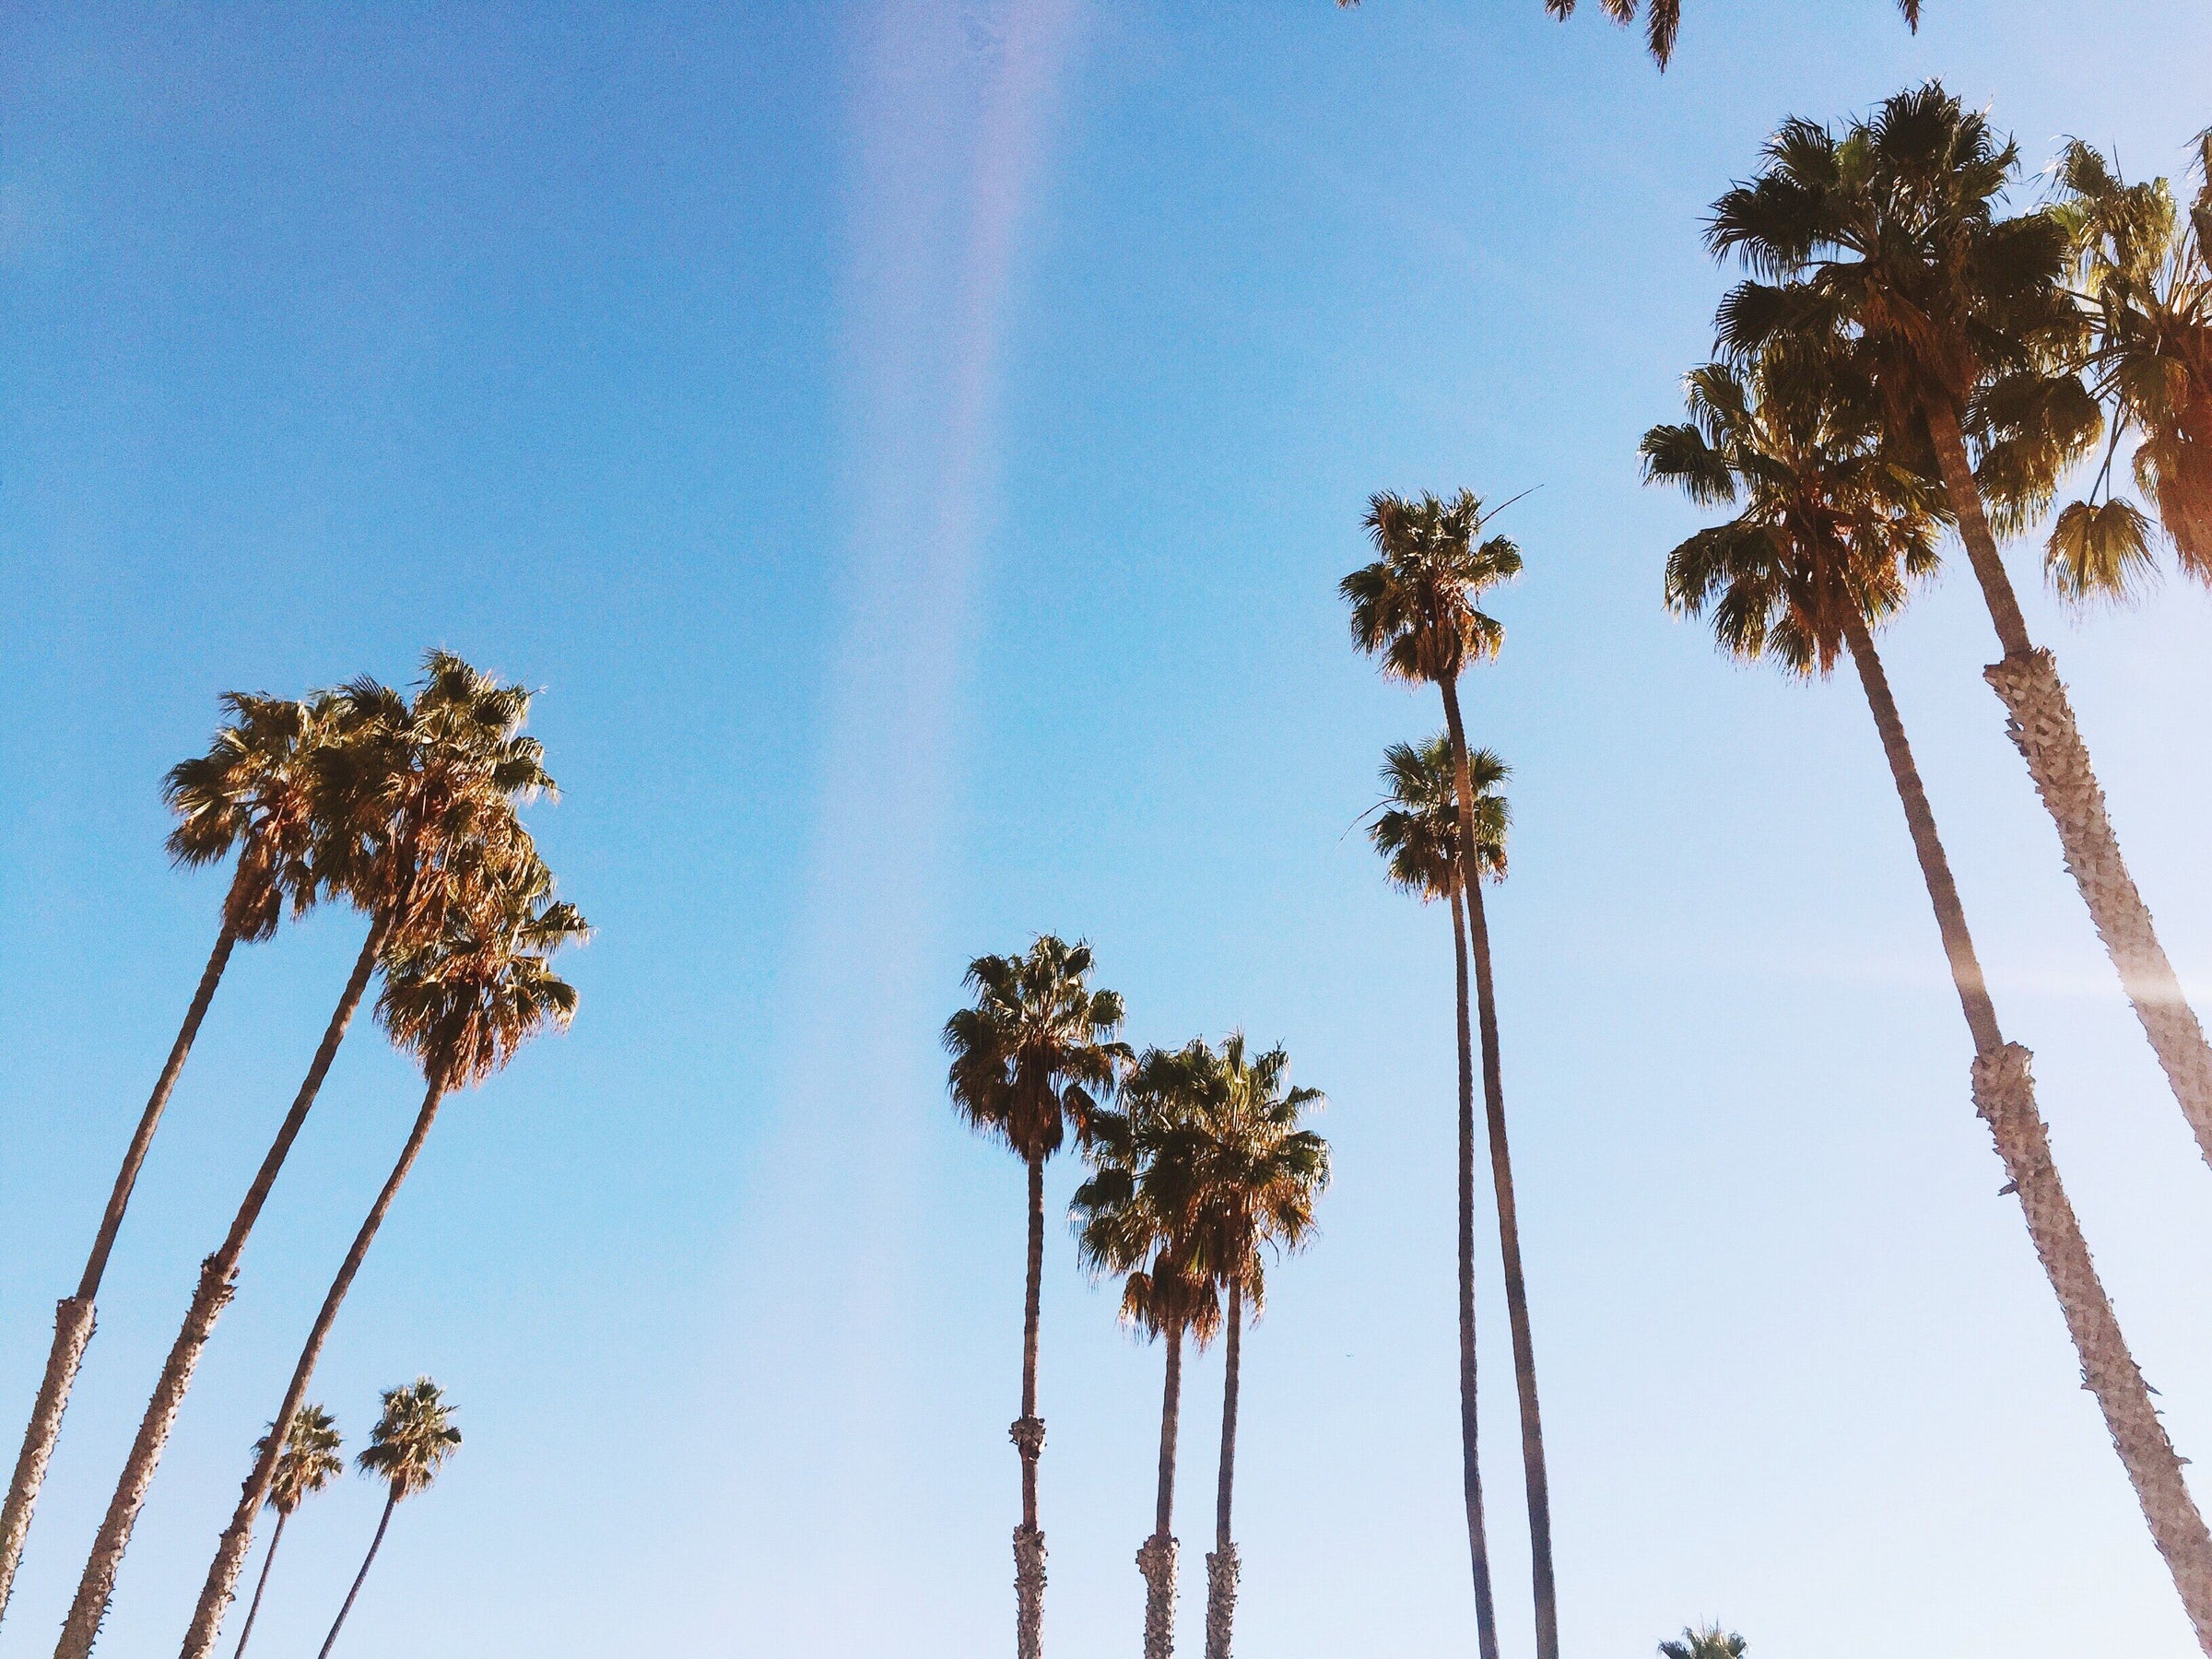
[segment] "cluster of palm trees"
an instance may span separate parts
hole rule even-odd
[[[2183,216],[2166,180],[2131,186],[2091,147],[2069,144],[2054,171],[2052,200],[2008,214],[2005,199],[2020,174],[2018,147],[1937,84],[1903,91],[1841,129],[1792,119],[1771,138],[1759,171],[1715,204],[1708,241],[1750,271],[1720,304],[1717,359],[1687,376],[1688,421],[1653,427],[1641,443],[1645,475],[1735,515],[1685,540],[1666,559],[1665,598],[1678,614],[1708,617],[1725,653],[1823,677],[1846,654],[1862,682],[1898,789],[1975,1052],[1971,1083],[2118,1453],[2204,1649],[2212,1654],[2212,1542],[2147,1386],[2132,1358],[2058,1175],[2033,1090],[2028,1049],[2006,1040],[1874,637],[1935,570],[1947,532],[1962,543],[1994,626],[2002,660],[1986,669],[2088,911],[2201,1150],[2212,1163],[2212,1055],[2129,872],[2052,657],[2031,641],[1996,538],[2023,531],[2053,504],[2065,472],[2106,444],[2089,498],[2058,512],[2044,552],[2051,584],[2071,600],[2138,589],[2153,561],[2154,524],[2139,506],[2108,494],[2117,444],[2136,435],[2135,473],[2185,572],[2212,581],[2212,182]]]
[[[1242,1330],[1265,1304],[1267,1254],[1298,1250],[1312,1237],[1315,1206],[1330,1177],[1327,1144],[1302,1123],[1324,1103],[1320,1090],[1290,1085],[1288,1054],[1280,1046],[1254,1054],[1242,1034],[1137,1053],[1116,1036],[1124,1021],[1123,998],[1093,984],[1090,947],[1042,935],[1021,955],[975,958],[965,977],[973,1000],[946,1022],[952,1104],[971,1127],[1003,1141],[1027,1166],[1028,1218],[1021,1413],[1009,1430],[1021,1462],[1022,1519],[1015,1533],[1018,1654],[1041,1655],[1046,1551],[1038,1512],[1037,1473],[1045,1433],[1036,1399],[1046,1161],[1073,1136],[1090,1170],[1070,1206],[1083,1265],[1121,1281],[1121,1317],[1143,1336],[1164,1339],[1166,1357],[1155,1530],[1135,1555],[1145,1583],[1144,1644],[1147,1659],[1172,1653],[1178,1555],[1172,1512],[1183,1347],[1223,1341],[1225,1370],[1214,1548],[1207,1556],[1206,1659],[1230,1659],[1240,1569],[1231,1520]]]
[[[4,1611],[72,1387],[94,1328],[96,1295],[149,1146],[236,944],[271,937],[284,916],[342,899],[368,917],[366,936],[300,1088],[218,1247],[208,1255],[91,1547],[55,1650],[56,1659],[85,1659],[103,1624],[124,1556],[202,1353],[234,1292],[242,1252],[371,981],[382,972],[375,1016],[397,1046],[418,1061],[427,1088],[407,1140],[333,1279],[214,1558],[182,1646],[182,1659],[208,1659],[266,1503],[288,1516],[279,1491],[302,1496],[319,1428],[300,1443],[304,1462],[286,1463],[307,1411],[306,1392],[338,1312],[447,1095],[497,1072],[533,1036],[572,1020],[577,994],[552,971],[554,954],[588,933],[577,910],[554,897],[554,879],[520,818],[520,806],[554,789],[538,743],[523,733],[533,695],[443,652],[429,653],[412,697],[366,677],[296,700],[232,692],[210,749],[171,769],[164,793],[178,819],[169,848],[180,865],[235,860],[209,961],[123,1161],[77,1291],[59,1303],[51,1356],[0,1516],[0,1617]],[[411,1444],[407,1413],[434,1418],[442,1408],[428,1382],[386,1397],[390,1445]],[[414,1461],[371,1447],[397,1498],[428,1480]]]
[[[360,1473],[386,1483],[386,1500],[370,1547],[319,1653],[319,1659],[328,1659],[383,1540],[398,1502],[427,1488],[462,1441],[453,1406],[434,1380],[423,1375],[410,1384],[382,1392],[382,1411],[356,1463]],[[243,1659],[287,1523],[305,1500],[331,1485],[343,1471],[340,1434],[334,1420],[321,1406],[310,1405],[299,1410],[275,1456],[265,1504],[277,1516],[232,1659]],[[257,1461],[276,1445],[276,1423],[254,1447]]]

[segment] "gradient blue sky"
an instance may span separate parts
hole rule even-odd
[[[1939,73],[2018,133],[2033,165],[2078,133],[2154,171],[2211,117],[2212,13],[2185,0],[1934,0],[1911,37],[1887,1],[1695,0],[1664,77],[1592,6],[1564,27],[1532,1],[12,7],[0,42],[0,1422],[12,1441],[102,1194],[210,939],[220,877],[166,868],[157,786],[229,687],[292,692],[446,648],[544,688],[535,728],[566,797],[533,818],[599,931],[572,966],[584,1011],[442,1121],[345,1312],[315,1391],[358,1437],[376,1389],[432,1371],[459,1400],[467,1444],[396,1523],[347,1641],[359,1653],[917,1655],[1010,1642],[1021,1187],[944,1105],[936,1030],[965,960],[1045,929],[1088,935],[1139,1042],[1243,1027],[1328,1091],[1338,1179],[1246,1348],[1240,1644],[1255,1654],[1472,1651],[1453,1394],[1449,932],[1394,894],[1347,829],[1386,741],[1427,733],[1433,700],[1382,683],[1347,647],[1336,582],[1371,490],[1534,489],[1510,521],[1529,576],[1501,600],[1505,657],[1467,688],[1470,720],[1516,766],[1510,884],[1492,901],[1568,1653],[1646,1654],[1684,1622],[1718,1616],[1773,1659],[2193,1652],[1965,1090],[1968,1051],[1886,771],[1857,692],[1721,664],[1656,602],[1664,551],[1699,521],[1637,484],[1632,448],[1709,341],[1700,214],[1788,113],[1833,117]],[[2037,1056],[2060,1161],[2176,1441],[2212,1459],[2212,1191],[2063,874],[2054,842],[1975,671],[1994,651],[1971,583],[1944,581],[1888,637],[1890,662],[1999,995]],[[42,1653],[187,1293],[289,1095],[362,924],[333,911],[233,966],[147,1165],[0,1651]],[[167,1653],[323,1288],[414,1106],[407,1066],[357,1027],[255,1240],[160,1475],[101,1652]],[[2171,583],[2154,603],[2077,624],[2031,593],[2031,623],[2059,651],[2136,868],[2200,1006],[2212,998],[2212,603]],[[1135,1643],[1159,1366],[1049,1237],[1042,1407],[1051,1652],[1121,1654]],[[271,1652],[319,1638],[378,1503],[350,1479],[293,1525],[265,1615]],[[1493,1541],[1509,1654],[1531,1650],[1501,1300],[1482,1284]],[[1192,1372],[1180,1528],[1194,1647],[1218,1366]]]

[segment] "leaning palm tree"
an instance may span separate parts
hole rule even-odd
[[[1773,346],[1750,367],[1712,363],[1688,376],[1689,421],[1653,428],[1641,444],[1647,478],[1681,485],[1700,503],[1737,506],[1736,517],[1692,535],[1668,557],[1665,598],[1677,614],[1711,617],[1720,647],[1736,659],[1770,659],[1797,678],[1825,677],[1846,653],[1861,678],[1901,802],[1975,1052],[1971,1084],[2076,1346],[2083,1371],[2206,1652],[2212,1654],[2212,1544],[2142,1376],[2135,1365],[2053,1163],[2033,1091],[2030,1051],[2004,1039],[1931,810],[1872,633],[1936,565],[1935,509],[1943,497],[1921,465],[1902,462],[1881,442],[1871,397]]]
[[[370,930],[305,1077],[219,1247],[203,1261],[194,1295],[157,1382],[66,1616],[55,1659],[87,1659],[105,1617],[118,1569],[201,1354],[235,1288],[237,1269],[248,1238],[314,1101],[377,965],[390,950],[418,947],[435,935],[457,892],[492,847],[524,839],[515,818],[515,802],[552,788],[537,742],[521,734],[532,695],[524,688],[503,685],[444,652],[428,655],[424,680],[412,700],[364,678],[333,694],[330,737],[320,751],[315,860],[321,880],[371,914]]]
[[[397,1504],[431,1486],[444,1462],[458,1449],[463,1437],[453,1420],[453,1409],[432,1379],[423,1375],[409,1386],[384,1392],[382,1413],[371,1434],[371,1444],[356,1458],[359,1472],[384,1480],[388,1495],[368,1554],[321,1649],[318,1659],[327,1659],[373,1562]]]
[[[0,1618],[4,1618],[20,1555],[79,1365],[95,1324],[95,1300],[139,1171],[235,945],[271,937],[288,902],[296,915],[312,905],[321,885],[315,870],[318,759],[329,726],[327,699],[299,701],[231,691],[220,700],[229,716],[206,754],[178,763],[165,779],[164,796],[180,820],[167,841],[172,860],[182,865],[206,865],[237,853],[213,948],[182,1025],[127,1147],[76,1291],[59,1303],[48,1364],[0,1516]]]
[[[589,934],[575,908],[550,897],[551,877],[532,853],[521,868],[486,871],[483,891],[464,893],[435,940],[404,947],[390,961],[377,1013],[394,1043],[418,1059],[427,1085],[408,1139],[335,1277],[301,1352],[276,1421],[287,1425],[300,1410],[324,1347],[356,1276],[422,1148],[446,1095],[485,1080],[510,1062],[523,1045],[547,1029],[566,1029],[574,1017],[577,994],[551,968],[555,952]],[[276,1476],[276,1459],[265,1443],[218,1548],[182,1649],[183,1659],[205,1659],[212,1652],[251,1543],[254,1518]]]
[[[1241,1564],[1230,1524],[1241,1378],[1241,1329],[1248,1302],[1255,1317],[1265,1305],[1265,1246],[1280,1253],[1300,1249],[1312,1237],[1315,1204],[1329,1181],[1329,1150],[1322,1137],[1300,1125],[1305,1114],[1326,1102],[1318,1088],[1288,1087],[1289,1059],[1281,1046],[1252,1057],[1242,1033],[1232,1033],[1217,1052],[1199,1041],[1179,1053],[1189,1077],[1186,1112],[1162,1130],[1156,1162],[1158,1200],[1190,1242],[1189,1266],[1210,1281],[1226,1298],[1224,1399],[1217,1492],[1216,1547],[1209,1556],[1206,1659],[1230,1659]]]
[[[964,980],[975,1003],[949,1017],[942,1037],[952,1057],[947,1084],[955,1109],[973,1128],[1003,1140],[1026,1164],[1028,1175],[1028,1238],[1020,1416],[1009,1430],[1022,1464],[1022,1520],[1015,1534],[1018,1659],[1040,1659],[1046,1551],[1038,1518],[1037,1471],[1045,1426],[1037,1413],[1037,1367],[1043,1241],[1043,1166],[1072,1131],[1079,1144],[1089,1139],[1093,1116],[1111,1098],[1130,1058],[1129,1047],[1113,1037],[1124,1016],[1119,994],[1089,988],[1094,958],[1088,945],[1038,937],[1024,956],[982,956],[971,961]]]
[[[1503,643],[1503,628],[1478,607],[1486,591],[1520,574],[1521,552],[1506,536],[1482,537],[1487,523],[1480,500],[1464,489],[1448,503],[1430,494],[1414,502],[1387,493],[1372,497],[1365,523],[1379,557],[1344,579],[1339,590],[1351,607],[1351,633],[1359,651],[1382,657],[1386,677],[1438,686],[1444,705],[1462,846],[1482,845],[1476,789],[1456,686],[1464,667],[1494,655]],[[1505,1120],[1492,967],[1481,882],[1461,884],[1476,983],[1484,1089],[1516,1382],[1531,1540],[1537,1659],[1559,1659],[1556,1583],[1552,1559],[1547,1478]]]
[[[285,1433],[282,1451],[276,1459],[265,1502],[277,1517],[233,1659],[243,1658],[286,1524],[306,1498],[324,1488],[344,1471],[340,1437],[334,1420],[321,1406],[302,1406]],[[254,1448],[257,1464],[277,1436],[275,1423]]]
[[[2000,516],[2017,524],[2052,494],[2057,475],[2097,437],[2100,418],[2074,369],[2088,348],[2088,321],[2063,283],[2074,246],[2065,224],[2051,211],[2000,218],[2000,201],[2018,171],[2018,147],[1935,82],[1895,96],[1841,135],[1805,120],[1788,121],[1768,143],[1764,169],[1716,203],[1707,239],[1716,254],[1738,253],[1754,273],[1724,300],[1718,321],[1722,348],[1740,361],[1784,334],[1818,338],[1865,360],[1900,448],[1932,444],[1936,471],[2005,654],[1984,673],[2010,712],[2009,729],[2058,831],[2066,863],[2206,1161],[2212,1164],[2212,1048],[2185,997],[2124,858],[2051,653],[2034,647],[1999,551],[1968,443],[1976,441]]]
[[[1726,1632],[1715,1622],[1700,1629],[1684,1628],[1680,1640],[1662,1641],[1657,1650],[1660,1659],[1745,1659],[1748,1645],[1740,1634]]]
[[[2064,148],[2055,168],[2061,197],[2054,215],[2069,234],[2075,282],[2096,324],[2096,340],[2089,362],[2095,387],[2111,406],[2111,441],[2088,500],[2070,504],[2058,515],[2047,546],[2046,571],[2062,596],[2077,600],[2098,594],[2124,596],[2153,568],[2148,522],[2133,503],[2109,492],[2116,445],[2130,429],[2140,435],[2133,466],[2137,485],[2156,507],[2185,573],[2212,583],[2212,131],[2197,139],[2201,190],[2194,210],[2183,215],[2166,179],[2129,184],[2095,147],[2075,140]]]
[[[1452,755],[1448,734],[1439,734],[1422,745],[1394,744],[1386,748],[1382,778],[1387,792],[1368,830],[1394,886],[1421,899],[1446,901],[1453,930],[1458,1070],[1458,1231],[1459,1373],[1464,1492],[1476,1602],[1479,1659],[1498,1659],[1499,1651],[1478,1457],[1477,1335],[1474,1265],[1474,1090],[1467,945],[1461,891],[1464,881]],[[1478,748],[1468,757],[1477,796],[1477,871],[1490,879],[1501,878],[1506,869],[1505,838],[1511,814],[1500,788],[1510,771],[1492,751]]]
[[[1171,1187],[1179,1173],[1161,1160],[1169,1131],[1189,1118],[1206,1074],[1203,1041],[1181,1052],[1148,1050],[1134,1064],[1121,1091],[1124,1106],[1094,1112],[1091,1138],[1083,1151],[1092,1171],[1075,1194],[1070,1212],[1077,1225],[1079,1259],[1096,1276],[1122,1276],[1121,1321],[1134,1331],[1165,1341],[1166,1355],[1154,1533],[1139,1548],[1135,1561],[1146,1583],[1145,1659],[1169,1659],[1172,1653],[1179,1545],[1172,1529],[1183,1340],[1202,1349],[1218,1330],[1221,1312],[1218,1289],[1192,1265],[1194,1244],[1182,1213],[1161,1199],[1163,1183]]]

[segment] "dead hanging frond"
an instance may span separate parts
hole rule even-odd
[[[2130,500],[2111,496],[2100,504],[2083,500],[2069,503],[2058,515],[2046,544],[2045,572],[2051,588],[2063,601],[2078,607],[2100,600],[2118,602],[2134,598],[2157,580],[2158,569],[2152,547],[2155,533],[2150,521]]]

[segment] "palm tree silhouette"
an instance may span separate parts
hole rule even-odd
[[[340,1436],[335,1422],[322,1406],[309,1404],[294,1416],[275,1465],[265,1503],[278,1516],[233,1659],[243,1658],[286,1524],[306,1497],[322,1490],[344,1472]],[[254,1448],[256,1463],[265,1455],[276,1437],[275,1423]]]
[[[974,1129],[1002,1139],[1024,1162],[1028,1172],[1028,1230],[1021,1414],[1009,1430],[1022,1464],[1022,1520],[1015,1534],[1018,1659],[1040,1659],[1046,1551],[1038,1518],[1037,1470],[1045,1428],[1037,1412],[1037,1365],[1043,1237],[1043,1165],[1072,1131],[1079,1144],[1089,1137],[1094,1113],[1112,1098],[1130,1056],[1129,1047],[1112,1037],[1124,1017],[1122,998],[1113,991],[1089,989],[1094,958],[1087,944],[1069,945],[1046,934],[1022,957],[983,956],[971,961],[964,981],[976,1000],[948,1018],[942,1036],[952,1059],[947,1082],[954,1108]]]
[[[1688,376],[1689,422],[1653,428],[1641,445],[1648,478],[1680,484],[1700,502],[1740,504],[1736,518],[1692,535],[1668,557],[1666,600],[1681,615],[1711,614],[1721,648],[1738,659],[1770,658],[1797,677],[1825,676],[1846,652],[1858,671],[1895,780],[1974,1047],[1972,1097],[1989,1126],[2111,1434],[2199,1632],[2212,1635],[2212,1546],[2143,1379],[2136,1367],[2055,1169],[2035,1100],[2028,1050],[2005,1041],[1921,779],[1872,637],[1872,626],[1900,607],[1913,582],[1935,569],[1936,486],[1878,442],[1878,417],[1863,387],[1835,381],[1827,364],[1777,345],[1749,368],[1712,363]]]
[[[1713,1624],[1698,1630],[1686,1627],[1680,1640],[1662,1641],[1657,1649],[1660,1659],[1745,1659],[1748,1645],[1739,1634],[1724,1633],[1719,1625]]]
[[[368,1447],[356,1458],[359,1472],[386,1481],[387,1498],[367,1556],[320,1651],[318,1659],[327,1659],[375,1559],[397,1503],[430,1487],[444,1463],[458,1449],[463,1437],[453,1422],[453,1409],[432,1379],[423,1375],[406,1387],[387,1391],[382,1394],[383,1408]]]

